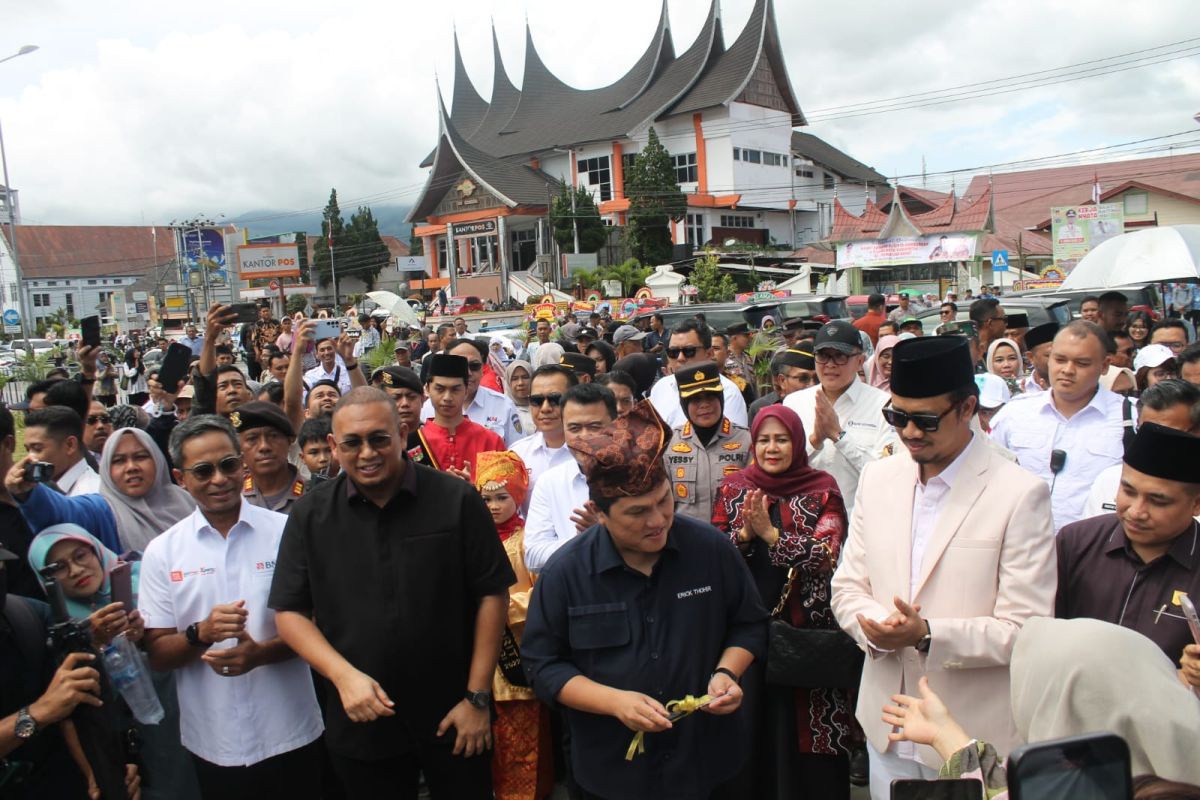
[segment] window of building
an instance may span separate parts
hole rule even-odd
[[[86,280],[88,285],[95,285],[97,284],[97,280],[93,279]]]
[[[686,231],[687,243],[696,248],[702,247],[706,240],[704,234],[704,216],[701,214],[686,214]]]
[[[749,163],[758,164],[762,164],[762,151],[753,149],[742,148],[742,160]]]
[[[639,153],[626,153],[628,152],[622,154],[622,163],[625,175],[627,175],[634,165],[634,164]]]
[[[75,318],[75,312],[73,298],[73,293],[65,293],[65,308],[68,319],[71,319]]]
[[[742,152],[741,148],[735,147],[733,149],[733,157],[734,161],[742,161]]]
[[[57,285],[57,281],[47,281],[45,286],[55,286]]]
[[[696,153],[686,153],[672,156],[676,173],[676,179],[678,183],[695,183],[698,179]]]
[[[754,217],[746,215],[720,215],[721,227],[730,228],[754,228]]]
[[[607,155],[593,158],[585,159],[578,162],[578,171],[580,180],[592,188],[599,190],[599,198],[601,202],[612,200],[612,190],[610,166],[610,159]]]
[[[832,190],[836,188],[836,176],[826,172],[823,177],[823,188],[826,190]]]
[[[1131,192],[1124,195],[1124,213],[1127,215],[1140,215],[1148,213],[1148,193],[1142,192]]]
[[[810,179],[814,177],[814,172],[810,169],[796,169],[795,174],[797,177]]]
[[[763,164],[770,166],[787,166],[787,157],[781,154],[763,151]]]
[[[33,293],[33,303],[35,307],[39,307],[50,308],[50,293]]]
[[[109,304],[109,300],[113,292],[105,291],[99,291],[98,294],[98,305],[106,306],[106,309]]]

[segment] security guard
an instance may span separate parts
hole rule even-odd
[[[242,494],[248,503],[263,508],[287,514],[293,505],[305,492],[305,481],[296,467],[288,461],[288,452],[296,435],[289,418],[278,407],[268,402],[255,401],[239,406],[228,418],[238,433],[243,460],[246,468]]]
[[[747,322],[733,324],[726,328],[725,334],[728,350],[724,365],[724,374],[731,379],[736,376],[752,384],[755,378],[753,360],[747,350],[751,339],[750,328]]]
[[[677,513],[706,522],[711,522],[712,507],[717,488],[725,476],[746,466],[752,453],[751,438],[748,429],[732,423],[724,415],[724,394],[716,362],[705,362],[677,374],[680,401],[688,421],[683,426],[675,428],[664,456],[664,464],[672,484]]]

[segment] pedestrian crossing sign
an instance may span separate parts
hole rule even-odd
[[[1009,269],[1009,254],[1007,250],[993,250],[991,259],[992,269],[995,272],[1007,272]]]

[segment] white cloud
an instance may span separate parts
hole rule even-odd
[[[411,203],[425,177],[416,165],[431,147],[436,129],[433,75],[449,96],[453,74],[451,29],[457,25],[469,73],[485,97],[491,90],[490,16],[495,18],[509,75],[520,84],[526,8],[539,54],[569,84],[592,88],[615,80],[644,49],[658,16],[657,2],[614,0],[602,8],[576,0],[529,0],[523,7],[504,0],[467,0],[438,4],[262,0],[248,4],[217,0],[198,12],[142,0],[98,4],[72,0],[43,1],[7,11],[2,53],[32,41],[41,51],[0,66],[0,108],[13,180],[29,223],[131,223],[268,208],[302,210],[322,206],[333,185],[347,207],[357,199]],[[1150,13],[1131,15],[1123,2],[1099,0],[1082,13],[1075,2],[805,3],[775,0],[794,89],[806,111],[902,95],[1084,61],[1185,38],[1195,14],[1187,0],[1163,0]],[[814,124],[811,130],[887,174],[919,173],[922,154],[933,171],[1043,155],[1191,129],[1200,73],[1195,59],[978,101]],[[671,0],[670,11],[677,50],[685,49],[700,27],[708,0]],[[748,15],[753,0],[726,0],[722,4],[727,43],[733,40]]]

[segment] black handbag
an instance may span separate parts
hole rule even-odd
[[[840,630],[797,628],[779,616],[785,607],[793,585],[796,570],[793,566],[789,573],[779,601],[771,615],[765,680],[768,685],[808,689],[819,688],[858,689],[865,655],[851,636]]]

